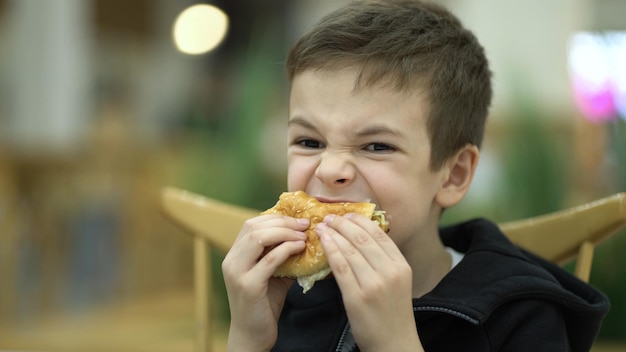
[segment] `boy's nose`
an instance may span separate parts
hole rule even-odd
[[[325,152],[321,156],[319,164],[316,170],[315,175],[327,185],[334,186],[340,186],[349,184],[354,178],[354,170],[347,159],[347,157],[342,155]]]

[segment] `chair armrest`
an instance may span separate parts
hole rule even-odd
[[[163,212],[175,223],[188,232],[206,239],[209,244],[224,252],[230,249],[244,222],[248,219],[259,215],[260,211],[255,210],[219,201],[183,190],[171,187],[167,187],[162,190],[161,197],[161,204]]]

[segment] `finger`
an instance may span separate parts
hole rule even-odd
[[[306,245],[304,240],[298,241],[287,241],[280,244],[273,248],[262,257],[246,274],[252,278],[256,278],[260,282],[264,282],[274,274],[279,266],[283,263],[291,256],[300,253],[304,250]]]
[[[397,256],[403,256],[397,245],[387,233],[381,229],[377,222],[374,221],[358,214],[346,214],[344,218],[359,226],[369,233],[371,238],[377,243],[390,258],[400,258]]]
[[[343,254],[342,260],[344,260],[348,268],[345,281],[348,282],[354,282],[356,286],[350,286],[350,290],[354,292],[361,292],[374,284],[379,282],[379,277],[382,273],[383,277],[386,271],[385,266],[381,264],[372,265],[373,261],[367,259],[361,251],[341,235],[336,235],[332,236],[339,250]],[[357,291],[353,291],[353,289],[358,287]],[[379,259],[383,261],[384,257]]]
[[[251,219],[245,222],[234,244],[225,259],[227,267],[237,273],[245,272],[254,266],[259,260],[263,253],[267,251],[266,249],[277,245],[284,242],[299,241],[306,239],[306,235],[298,229],[308,226],[308,219],[305,223],[293,218],[276,215],[268,215]]]
[[[257,251],[261,247],[268,247],[273,246],[285,241],[296,240],[301,240],[307,238],[303,231],[307,229],[310,223],[308,219],[298,219],[286,216],[278,215],[264,215],[245,222],[239,234],[237,244],[257,244],[261,246],[256,246]]]
[[[294,218],[287,216],[276,214],[272,214],[270,215],[262,215],[248,220],[244,223],[240,232],[237,237],[237,239],[246,235],[253,234],[255,230],[266,228],[285,228],[300,232],[305,230],[309,227],[310,223],[309,219],[299,218]],[[275,240],[273,244],[278,243]]]
[[[222,269],[225,279],[230,279],[231,282],[238,282],[239,289],[243,289],[243,287],[255,287],[260,290],[273,275],[277,268],[290,256],[302,252],[305,248],[305,243],[302,239],[301,241],[286,241],[269,250],[262,258],[256,257],[252,258],[241,255],[233,255],[230,251],[222,263]]]
[[[345,255],[346,247],[350,246],[349,242],[343,238],[334,229],[330,228],[324,223],[319,223],[316,228],[316,231],[321,241],[322,246],[325,252],[329,265],[338,284],[342,291],[344,287],[351,287],[358,286],[359,283],[353,269],[352,264]],[[356,254],[354,249],[351,254],[350,254],[350,250],[348,250],[348,255],[357,255]],[[342,244],[343,250],[338,242],[343,242]]]
[[[378,243],[360,226],[346,219],[337,219],[332,222],[342,230],[336,230],[323,223],[319,224],[316,229],[320,235],[329,263],[344,297],[350,301],[360,301],[367,298],[371,299],[377,296],[388,287],[399,288],[398,283],[411,282],[411,272],[410,267],[398,249],[396,257],[389,257]],[[348,239],[352,238],[359,238],[353,242]],[[394,241],[388,241],[395,247]],[[341,226],[336,224],[341,222]]]
[[[337,241],[341,249],[346,253],[351,254],[356,251],[367,261],[368,265],[375,269],[379,269],[385,266],[383,259],[388,258],[389,255],[379,242],[374,239],[374,236],[378,236],[377,231],[381,232],[386,236],[383,231],[370,225],[374,225],[370,220],[362,216],[355,214],[351,214],[345,217],[335,216],[329,216],[324,219],[324,224],[337,231],[348,243],[343,244],[338,238]],[[359,223],[352,221],[356,217]],[[360,265],[361,263],[354,263]]]
[[[263,254],[271,248],[286,242],[299,241],[304,241],[307,234],[282,227],[273,227],[271,228],[265,228],[255,229],[251,231],[246,235],[240,238],[233,246],[227,255],[234,258],[233,259],[239,261],[243,268],[248,268],[256,264]]]

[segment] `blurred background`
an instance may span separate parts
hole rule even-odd
[[[270,207],[285,188],[285,145],[287,86],[283,64],[287,46],[322,15],[346,2],[335,0],[227,0],[202,2],[189,0],[0,0],[0,349],[72,351],[191,351],[193,342],[192,239],[164,219],[157,204],[161,187],[174,186],[237,204],[262,209]],[[626,34],[626,2],[621,0],[439,0],[454,11],[484,44],[494,72],[495,97],[478,172],[469,196],[445,215],[444,223],[481,215],[502,222],[537,215],[588,202],[626,189]],[[624,232],[598,248],[590,281],[611,297],[612,307],[599,336],[604,345],[626,345],[626,260]],[[223,253],[214,253],[216,324],[224,332],[227,326],[228,311],[219,269]]]

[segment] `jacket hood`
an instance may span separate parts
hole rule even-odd
[[[531,298],[549,301],[562,307],[567,325],[568,335],[573,339],[573,343],[582,343],[591,345],[593,341],[574,341],[589,335],[589,331],[597,331],[609,305],[607,297],[598,290],[556,265],[515,246],[506,238],[495,224],[482,219],[471,221],[440,229],[440,235],[445,245],[465,254],[463,261],[464,271],[453,269],[430,293],[415,301],[416,307],[442,306],[455,312],[457,316],[466,320],[473,324],[482,324],[496,308],[513,300]],[[488,270],[497,266],[497,270]],[[467,275],[468,271],[475,274]]]

